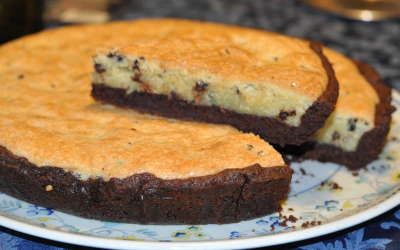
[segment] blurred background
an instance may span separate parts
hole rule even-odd
[[[69,24],[96,23],[106,22],[112,20],[128,20],[146,17],[177,17],[227,23],[275,31],[320,42],[353,58],[369,63],[379,71],[387,84],[400,89],[400,20],[395,18],[385,19],[399,14],[400,0],[249,0],[0,0],[0,43],[13,39],[28,33]],[[351,19],[343,16],[353,17],[371,21],[374,17],[383,21],[368,22]],[[382,15],[382,11],[390,15]]]

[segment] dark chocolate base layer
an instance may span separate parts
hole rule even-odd
[[[141,112],[173,118],[231,125],[244,132],[251,132],[259,135],[264,139],[272,143],[281,145],[292,144],[298,145],[303,143],[308,140],[313,133],[323,126],[324,122],[333,110],[338,96],[338,84],[333,70],[330,64],[322,52],[321,46],[315,43],[310,43],[311,48],[319,56],[328,76],[329,81],[326,89],[323,93],[308,109],[302,117],[300,126],[296,127],[290,126],[283,122],[281,118],[285,119],[285,112],[281,112],[282,116],[274,118],[255,116],[257,115],[242,114],[219,107],[213,106],[202,106],[179,99],[175,94],[170,96],[151,93],[150,91],[144,92],[133,92],[128,95],[124,89],[109,87],[101,83],[93,83],[92,96],[97,100],[101,102],[113,104],[122,107],[132,108]]]
[[[0,191],[31,203],[88,218],[110,221],[129,222],[148,224],[193,224],[228,223],[263,216],[279,210],[281,202],[287,198],[292,171],[288,166],[278,167],[262,168],[258,164],[240,169],[229,169],[213,175],[181,179],[163,180],[149,173],[135,174],[124,179],[112,178],[107,181],[101,178],[82,180],[61,168],[53,167],[38,167],[31,163],[27,159],[15,156],[8,150],[0,145]]]
[[[282,150],[277,149],[282,153],[287,153],[294,154],[296,162],[306,159],[313,159],[325,162],[333,162],[343,165],[352,170],[360,169],[364,167],[373,160],[377,159],[385,144],[387,135],[389,131],[391,120],[391,115],[395,110],[391,103],[391,89],[383,84],[378,73],[371,67],[364,63],[356,62],[358,68],[361,73],[368,81],[378,94],[380,101],[375,108],[375,121],[374,128],[366,133],[362,136],[355,151],[351,152],[345,151],[340,148],[333,145],[310,142],[306,143],[299,147],[293,146],[287,147]]]

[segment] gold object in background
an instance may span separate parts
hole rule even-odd
[[[107,12],[109,5],[112,2],[109,0],[46,0],[46,11],[44,17],[46,21],[55,21],[65,23],[102,23],[106,22],[110,20],[110,16],[108,12]]]
[[[376,21],[391,18],[400,17],[400,0],[303,0],[307,3],[312,6],[326,10],[337,14],[343,16],[354,19],[365,21]]]

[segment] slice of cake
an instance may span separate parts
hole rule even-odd
[[[178,20],[143,20],[134,24],[138,29],[145,30],[129,46],[99,53],[94,57],[93,96],[98,101],[135,109],[144,112],[168,117],[231,125],[243,131],[256,133],[269,142],[282,145],[289,144],[300,144],[308,140],[313,133],[323,126],[324,122],[333,109],[337,98],[337,84],[332,68],[323,54],[319,45],[294,38],[263,31],[217,24]],[[144,34],[149,29],[157,30],[156,34]]]
[[[354,61],[330,49],[324,49],[325,54],[331,62],[335,71],[339,84],[339,97],[334,111],[328,119],[324,127],[318,131],[315,135],[312,143],[307,143],[300,148],[294,149],[303,153],[302,157],[307,158],[315,159],[326,162],[333,162],[345,165],[351,169],[357,169],[366,166],[368,163],[377,158],[383,147],[389,130],[393,108],[391,105],[391,89],[382,84],[379,74],[369,66],[364,63]]]
[[[184,122],[145,115],[111,106],[98,104],[91,97],[91,57],[100,46],[131,44],[143,28],[134,21],[101,25],[65,27],[36,34],[0,46],[0,142],[0,191],[35,204],[90,218],[113,221],[167,224],[227,223],[264,215],[277,211],[288,193],[292,172],[273,148],[257,136],[240,132],[229,126]]]

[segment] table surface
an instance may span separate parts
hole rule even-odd
[[[112,20],[127,20],[145,17],[175,17],[220,22],[271,30],[320,42],[355,59],[367,62],[378,70],[382,76],[386,84],[400,90],[400,20],[389,20],[381,22],[368,23],[341,18],[325,12],[308,7],[300,1],[292,0],[155,0],[141,1],[137,0],[124,0],[124,6],[114,6],[111,10]],[[313,250],[336,249],[400,249],[400,205],[398,207],[372,220],[340,232],[313,239],[276,247],[262,248],[265,249],[306,249]],[[45,240],[0,227],[0,249],[76,249],[77,246]]]

